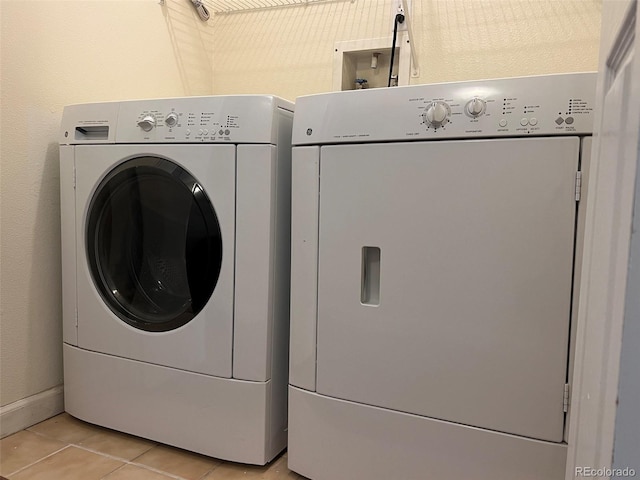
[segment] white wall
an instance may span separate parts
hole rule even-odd
[[[199,20],[189,2],[182,0],[170,0],[162,7],[157,0],[12,1],[2,0],[0,4],[1,147],[0,220],[0,334],[0,405],[4,406],[62,384],[59,192],[59,165],[57,136],[63,105],[76,103],[135,98],[210,94],[212,89],[213,28]]]
[[[597,70],[598,60],[601,0],[413,0],[411,20],[415,31],[415,40],[420,69],[420,77],[410,79],[411,84]],[[255,12],[218,15],[214,19],[216,42],[214,73],[216,94],[239,93],[274,93],[290,99],[301,95],[332,90],[332,65],[335,42],[369,38],[388,37],[392,35],[392,15],[391,0],[346,0]]]

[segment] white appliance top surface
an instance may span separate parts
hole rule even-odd
[[[579,73],[433,84],[327,93],[300,97],[296,100],[293,134],[293,145],[305,145],[441,139],[448,138],[533,136],[590,134],[593,129],[593,111],[595,104],[596,72]]]
[[[65,107],[61,124],[60,144],[142,143],[275,143],[277,138],[277,128],[276,111],[281,110],[293,112],[294,104],[279,97],[267,95],[236,95],[226,96],[185,97],[82,104]]]

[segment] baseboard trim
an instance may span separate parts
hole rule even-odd
[[[0,407],[0,439],[24,429],[49,418],[64,411],[64,394],[63,385],[59,385],[45,391],[14,402],[4,406]]]

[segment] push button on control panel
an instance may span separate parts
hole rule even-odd
[[[574,118],[572,117],[568,117],[565,119],[565,123],[568,125],[570,125],[574,123]]]
[[[499,126],[502,127],[506,127],[508,123],[506,119],[501,119],[499,122]]]
[[[520,124],[523,126],[527,126],[529,124],[529,120],[527,118],[523,118],[520,120]]]
[[[564,123],[564,119],[562,117],[558,117],[555,121],[556,124],[559,125],[563,124]]]

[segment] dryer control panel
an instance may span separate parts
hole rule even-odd
[[[306,96],[297,99],[293,133],[293,144],[300,145],[441,139],[446,138],[497,137],[590,134],[593,129],[593,111],[595,104],[596,72],[513,78],[361,90]]]
[[[277,123],[275,119],[278,109],[293,113],[293,103],[274,96],[256,95],[188,97],[76,105],[64,108],[60,144],[136,143],[275,143],[277,139]]]

